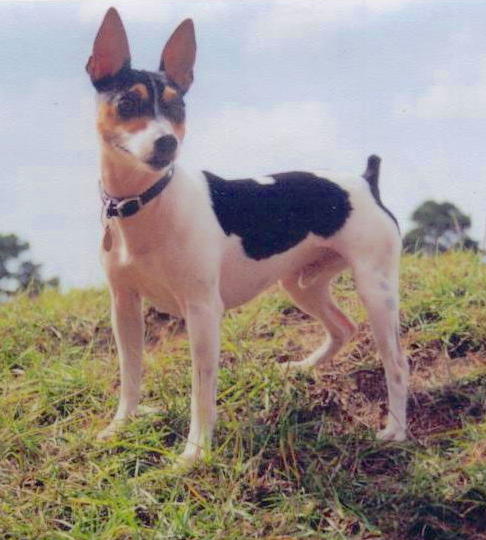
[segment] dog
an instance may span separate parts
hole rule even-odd
[[[399,332],[399,265],[401,242],[397,221],[381,201],[378,185],[380,158],[370,155],[365,174],[355,176],[317,171],[292,171],[255,178],[227,180],[208,172],[188,173],[176,162],[185,132],[185,96],[193,80],[196,46],[193,21],[187,18],[174,31],[162,51],[159,69],[153,72],[132,69],[126,32],[117,10],[109,8],[100,27],[86,69],[97,92],[98,111],[97,124],[101,146],[102,188],[104,232],[101,249],[102,262],[107,276],[111,298],[112,323],[119,356],[121,387],[118,409],[111,424],[99,435],[103,439],[113,436],[138,409],[144,334],[142,299],[147,299],[161,311],[185,318],[189,336],[192,361],[191,419],[187,442],[180,461],[191,463],[208,451],[216,419],[216,398],[221,319],[224,311],[248,301],[278,281],[299,308],[322,322],[328,333],[325,342],[306,359],[285,364],[282,371],[312,368],[329,361],[356,332],[356,325],[335,305],[330,290],[331,280],[346,268],[351,267],[359,295],[366,307],[378,349],[384,363],[390,408],[385,428],[377,434],[383,440],[403,441],[406,437],[406,408],[409,366],[401,350]]]

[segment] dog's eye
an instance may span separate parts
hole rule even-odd
[[[185,108],[183,100],[174,100],[169,102],[161,101],[161,109],[164,115],[170,120],[178,124],[183,122],[185,118]]]
[[[118,111],[119,115],[123,118],[130,118],[137,115],[139,113],[140,105],[140,101],[136,94],[127,94],[120,99],[118,103]]]

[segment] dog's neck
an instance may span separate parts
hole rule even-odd
[[[103,143],[101,151],[101,166],[102,176],[101,181],[103,190],[112,197],[121,198],[136,196],[144,192],[167,173],[169,167],[156,171],[151,171],[141,166],[134,165],[132,159],[120,153],[108,148]]]
[[[109,226],[113,234],[118,235],[128,251],[132,253],[144,253],[150,251],[154,245],[159,245],[169,229],[157,225],[162,217],[164,221],[170,221],[173,210],[164,190],[136,214],[128,218],[117,217],[109,220],[105,220],[105,224]],[[111,151],[102,147],[101,159],[102,181],[102,188],[110,197],[123,198],[139,195],[153,185],[156,181],[167,173],[168,168],[153,172],[132,166],[133,162],[123,156],[116,155]]]

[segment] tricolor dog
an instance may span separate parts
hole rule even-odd
[[[127,36],[118,13],[112,8],[107,12],[97,35],[87,69],[98,96],[98,128],[101,146],[104,236],[101,249],[103,264],[108,278],[112,304],[112,321],[120,360],[121,394],[117,412],[111,424],[99,435],[103,438],[114,434],[130,416],[136,413],[140,395],[141,362],[144,338],[142,300],[147,299],[161,311],[185,318],[189,335],[192,360],[191,420],[187,443],[181,459],[191,463],[209,448],[216,417],[216,396],[221,320],[224,311],[248,301],[278,281],[298,307],[322,322],[328,333],[323,345],[304,360],[286,364],[284,371],[314,367],[329,361],[355,333],[355,324],[335,305],[330,292],[331,279],[346,268],[351,267],[358,291],[367,309],[377,346],[384,362],[389,399],[389,413],[385,428],[378,435],[380,439],[400,441],[406,437],[406,412],[408,365],[400,349],[398,276],[401,241],[396,221],[381,201],[378,188],[379,157],[371,156],[364,176],[353,176],[316,171],[295,171],[230,181],[208,172],[189,174],[176,162],[185,132],[184,96],[192,84],[196,47],[192,20],[183,21],[164,46],[158,71],[132,70]]]

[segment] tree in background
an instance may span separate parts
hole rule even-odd
[[[471,224],[470,218],[464,214],[453,204],[448,202],[440,203],[433,201],[426,201],[417,208],[412,215],[413,220],[418,226],[405,235],[403,242],[404,250],[408,252],[421,252],[429,254],[434,254],[438,252],[444,252],[450,249],[471,249],[477,251],[478,243],[473,240],[466,234],[466,230],[470,228]]]
[[[52,278],[48,280],[43,280],[40,273],[41,265],[35,264],[29,260],[20,260],[22,255],[29,250],[29,246],[28,242],[23,242],[15,234],[4,235],[0,234],[0,301],[5,299],[14,294],[21,291],[27,291],[32,295],[38,294],[44,287],[58,287],[59,283],[58,278]]]

